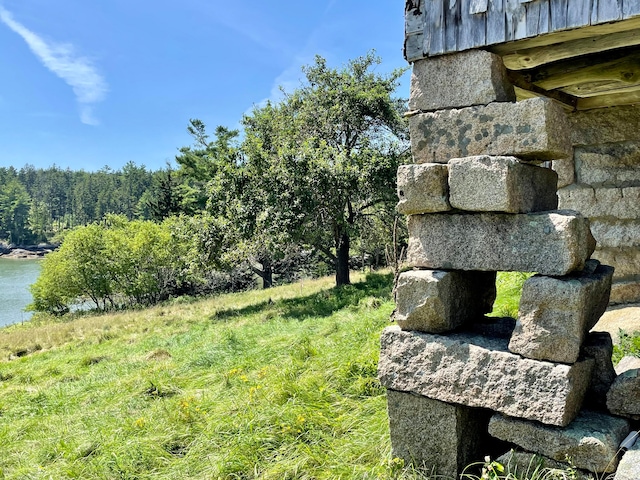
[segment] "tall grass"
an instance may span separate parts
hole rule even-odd
[[[427,478],[391,456],[385,393],[377,379],[379,337],[393,310],[391,274],[370,274],[353,285],[334,289],[329,278],[269,289],[198,300],[180,299],[151,309],[96,316],[79,316],[63,321],[46,319],[0,330],[0,352],[12,360],[0,362],[0,478],[14,479],[65,478],[176,479],[330,479]]]
[[[35,353],[0,364],[0,470],[5,478],[371,478],[393,477],[400,469],[390,456],[384,392],[376,378],[379,335],[394,308],[390,295],[391,276],[375,274],[351,286],[329,289],[325,280],[275,289],[226,296],[198,302],[187,301],[142,311],[75,319],[69,322],[10,328],[0,334],[4,352],[16,351],[17,345],[39,342]]]

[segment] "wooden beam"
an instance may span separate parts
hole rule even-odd
[[[549,91],[541,88],[528,82],[526,77],[518,72],[510,71],[509,70],[508,75],[510,81],[515,87],[532,92],[540,96],[551,98],[563,104],[571,110],[575,110],[577,106],[577,98],[560,91],[554,90]]]
[[[552,32],[548,34],[501,44],[488,46],[487,49],[499,55],[504,56],[522,50],[551,45],[574,40],[589,38],[625,31],[634,30],[640,28],[640,17],[635,17],[630,19],[618,22],[579,28],[567,30],[559,32]]]
[[[597,96],[635,92],[635,91],[640,90],[640,82],[630,85],[619,82],[590,82],[561,89],[561,91],[579,98],[587,98]]]
[[[640,52],[636,49],[636,53],[632,54],[626,53],[618,58],[608,53],[568,60],[549,66],[545,66],[529,71],[526,75],[530,82],[544,89],[551,90],[581,84],[587,82],[596,82],[611,81],[632,84],[640,81]]]
[[[539,97],[543,97],[545,95],[535,93],[528,90],[527,90],[514,86],[514,90],[516,95],[516,100],[519,101],[525,100],[527,99]]]
[[[530,69],[546,64],[583,55],[591,54],[633,45],[640,45],[640,29],[636,29],[603,35],[596,37],[584,38],[551,45],[520,50],[502,56],[506,68],[512,70]]]
[[[577,103],[577,110],[586,110],[606,107],[626,105],[630,105],[640,103],[640,90],[626,93],[619,93],[607,95],[603,95],[587,98],[579,99]]]

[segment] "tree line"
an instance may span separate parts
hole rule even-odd
[[[375,71],[381,60],[371,53],[353,60],[340,69],[332,68],[318,55],[313,64],[302,68],[306,80],[293,92],[282,92],[282,99],[258,105],[241,119],[241,131],[218,126],[211,133],[203,122],[193,118],[187,126],[193,143],[180,149],[175,166],[154,173],[130,163],[121,171],[102,170],[94,174],[57,171],[58,177],[46,201],[49,213],[58,208],[46,223],[48,231],[34,230],[36,224],[31,211],[40,189],[28,189],[21,170],[14,175],[31,199],[30,207],[24,211],[31,233],[51,234],[83,224],[65,236],[60,250],[46,258],[41,278],[56,270],[47,283],[41,279],[34,287],[34,297],[50,298],[36,309],[64,310],[72,298],[92,298],[98,308],[153,303],[181,291],[195,289],[207,282],[207,272],[229,272],[240,267],[261,278],[264,287],[294,278],[299,272],[334,273],[337,286],[350,283],[350,266],[375,261],[382,264],[394,237],[396,193],[395,180],[398,165],[408,160],[408,128],[402,115],[407,103],[394,95],[402,70],[382,75]],[[82,257],[75,245],[92,245],[94,266],[86,269],[90,277],[70,274],[84,269],[77,259]],[[76,282],[74,288],[67,284],[68,295],[51,294],[61,275]],[[175,259],[157,254],[148,242],[155,238],[163,251],[179,254]],[[175,265],[169,280],[157,278],[161,266]],[[155,265],[146,271],[134,265]],[[91,282],[101,288],[85,290]],[[144,295],[136,286],[146,285]]]
[[[74,171],[53,166],[46,169],[37,169],[29,164],[19,169],[12,167],[0,167],[0,239],[11,244],[20,245],[57,241],[62,233],[75,227],[98,221],[110,213],[121,214],[130,219],[152,219],[162,216],[157,210],[157,197],[162,179],[167,175],[166,171],[153,172],[130,161],[120,171],[105,167],[96,172]]]

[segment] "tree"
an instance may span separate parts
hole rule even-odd
[[[322,57],[316,56],[315,64],[304,68],[306,83],[277,104],[268,103],[244,117],[245,137],[242,148],[247,158],[246,171],[260,215],[256,217],[268,232],[286,232],[292,241],[300,242],[322,252],[335,267],[337,285],[349,284],[349,262],[352,239],[359,232],[368,216],[375,215],[382,205],[389,207],[396,203],[395,182],[397,167],[408,151],[406,147],[407,127],[400,114],[405,102],[392,96],[403,70],[397,70],[387,75],[379,75],[371,70],[381,62],[372,52],[349,62],[342,70],[330,69]]]
[[[273,284],[274,264],[281,252],[271,240],[274,236],[265,236],[259,220],[261,212],[255,206],[253,186],[249,178],[250,172],[237,142],[239,132],[222,126],[217,126],[212,141],[206,131],[206,126],[201,120],[191,119],[187,129],[194,139],[193,146],[181,148],[176,160],[180,167],[177,173],[184,181],[180,185],[182,196],[182,210],[189,214],[205,211],[219,222],[225,224],[225,248],[219,250],[220,256],[218,266],[231,271],[239,263],[247,262],[251,270],[262,279],[263,288],[270,288]]]
[[[150,218],[161,221],[170,216],[181,212],[181,197],[178,188],[179,184],[173,169],[168,163],[166,169],[156,172],[153,177],[152,183],[149,189],[143,196],[145,205],[141,208],[148,211]]]
[[[10,242],[20,244],[30,237],[31,233],[28,229],[27,222],[29,212],[30,198],[26,188],[15,178],[13,178],[5,184],[0,186],[0,236],[4,237],[6,235]]]

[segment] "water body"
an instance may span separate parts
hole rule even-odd
[[[40,272],[41,264],[41,260],[9,259],[0,258],[0,327],[3,326],[28,320],[31,316],[31,312],[25,312],[24,309],[32,300],[28,286],[35,282]]]

